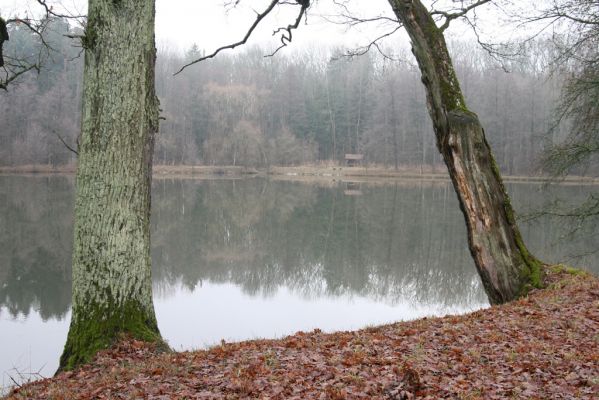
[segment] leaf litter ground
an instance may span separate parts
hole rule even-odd
[[[318,330],[308,333],[301,332],[279,340],[260,340],[224,344],[205,351],[170,353],[159,353],[153,346],[133,340],[125,340],[109,350],[101,352],[92,363],[72,372],[61,373],[53,378],[37,381],[14,390],[8,399],[378,399],[599,399],[599,279],[588,274],[570,274],[562,271],[548,275],[548,289],[532,291],[525,299],[464,315],[422,319],[349,332],[326,334]]]

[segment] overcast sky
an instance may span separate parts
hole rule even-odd
[[[242,0],[236,8],[224,8],[224,0],[156,0],[156,39],[159,46],[167,44],[181,50],[186,49],[195,43],[201,48],[209,50],[242,38],[249,26],[253,23],[255,16],[254,11],[263,11],[270,0]],[[317,43],[328,45],[333,44],[358,45],[365,42],[365,38],[376,34],[380,31],[376,23],[364,28],[350,29],[330,23],[325,18],[339,11],[330,0],[322,0],[315,3],[308,14],[308,26],[302,24],[294,34],[294,41],[299,46]],[[251,42],[274,46],[278,46],[278,39],[272,37],[272,33],[275,28],[288,25],[294,20],[299,8],[295,6],[284,6],[276,8],[270,17],[264,20]],[[33,0],[0,0],[0,13],[5,19],[16,14],[23,16],[26,11],[30,15],[40,12],[40,6]],[[364,16],[389,15],[390,7],[387,0],[352,1],[352,9]],[[83,0],[64,0],[58,1],[50,0],[47,4],[54,4],[55,9],[59,10],[60,4],[71,12],[85,14],[87,1]]]
[[[257,0],[242,1],[238,7],[225,12],[222,0],[204,0],[200,1],[180,0],[157,0],[156,31],[158,42],[167,41],[185,47],[195,43],[206,50],[241,39],[256,17],[250,5],[257,11],[262,11],[269,1]],[[308,14],[308,25],[302,24],[298,30],[294,32],[294,45],[301,47],[315,43],[324,45],[341,44],[353,46],[366,42],[364,38],[379,32],[374,25],[367,28],[347,30],[346,26],[338,26],[327,21],[325,17],[338,11],[329,0],[317,2]],[[276,27],[285,26],[294,21],[299,8],[295,6],[284,6],[276,9],[272,16],[264,20],[256,34],[252,42],[278,46],[278,40],[271,35]],[[360,14],[370,16],[389,14],[390,6],[386,0],[353,1],[354,5],[361,4]]]
[[[236,8],[225,9],[224,4],[225,0],[156,0],[156,39],[159,50],[166,48],[177,51],[184,51],[194,43],[209,52],[223,45],[239,40],[254,20],[256,11],[263,11],[270,0],[242,0]],[[314,3],[308,14],[308,25],[302,24],[294,34],[293,46],[284,51],[291,51],[315,45],[329,46],[340,45],[351,47],[367,44],[370,40],[391,29],[391,25],[383,26],[376,23],[348,30],[347,26],[336,25],[326,20],[340,13],[339,7],[334,5],[332,0],[319,0]],[[276,48],[279,43],[278,38],[273,38],[272,33],[275,28],[287,25],[294,20],[299,7],[291,6],[283,6],[277,8],[273,15],[264,20],[250,42]],[[383,15],[392,16],[388,0],[357,0],[347,2],[353,15],[364,17],[371,17]],[[39,12],[40,7],[35,0],[0,0],[0,14],[5,18],[16,15],[23,16],[26,11],[31,15]],[[53,4],[56,10],[64,8],[75,14],[86,14],[87,0],[48,0],[48,4]],[[472,36],[468,28],[456,23],[452,25],[452,37],[462,38]],[[399,33],[385,43],[388,45],[400,47],[402,42],[407,43],[404,33]],[[488,26],[496,25],[495,22],[484,22]],[[479,15],[484,16],[484,10],[478,10]]]

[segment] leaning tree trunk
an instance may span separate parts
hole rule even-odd
[[[419,0],[389,0],[394,12],[409,34],[413,51],[418,63],[427,95],[427,104],[433,124],[439,150],[447,166],[466,221],[469,247],[488,296],[492,304],[502,303],[513,299],[524,293],[529,286],[541,286],[541,264],[526,248],[516,224],[512,208],[498,169],[477,116],[467,108],[447,48],[442,30],[438,28],[428,11]]]
[[[146,341],[160,341],[160,335],[157,326],[152,299],[150,245],[150,195],[152,159],[154,139],[158,126],[158,104],[154,84],[155,47],[154,38],[154,22],[155,8],[153,0],[90,0],[88,20],[83,41],[85,53],[82,129],[77,172],[73,267],[73,295],[72,318],[67,340],[60,362],[60,369],[70,369],[89,360],[98,350],[109,346],[123,333]]]

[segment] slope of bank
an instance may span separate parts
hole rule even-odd
[[[526,299],[464,315],[422,319],[349,332],[326,334],[317,330],[309,333],[298,333],[279,340],[259,340],[221,345],[205,351],[160,354],[141,342],[124,341],[114,348],[101,353],[90,365],[18,388],[7,398],[12,399],[108,399],[127,398],[162,399],[409,399],[413,398],[492,399],[595,399],[599,397],[599,279],[588,274],[554,267],[548,277],[548,289],[532,291]]]

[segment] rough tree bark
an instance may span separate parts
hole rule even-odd
[[[418,63],[427,95],[427,104],[434,128],[438,148],[447,166],[466,221],[469,247],[491,304],[497,304],[512,300],[523,294],[531,286],[537,287],[541,286],[541,263],[527,250],[516,224],[510,200],[477,116],[467,108],[447,48],[442,30],[437,25],[424,5],[418,0],[389,0],[395,14],[404,26],[410,37],[413,51]]]
[[[69,369],[88,361],[98,350],[109,346],[123,333],[148,341],[161,341],[156,321],[152,299],[150,245],[150,187],[154,137],[158,128],[158,103],[154,86],[155,45],[154,38],[154,24],[155,6],[153,0],[90,0],[88,21],[83,42],[85,53],[82,131],[78,160],[73,259],[73,299],[72,318],[67,340],[60,362],[60,370]]]

